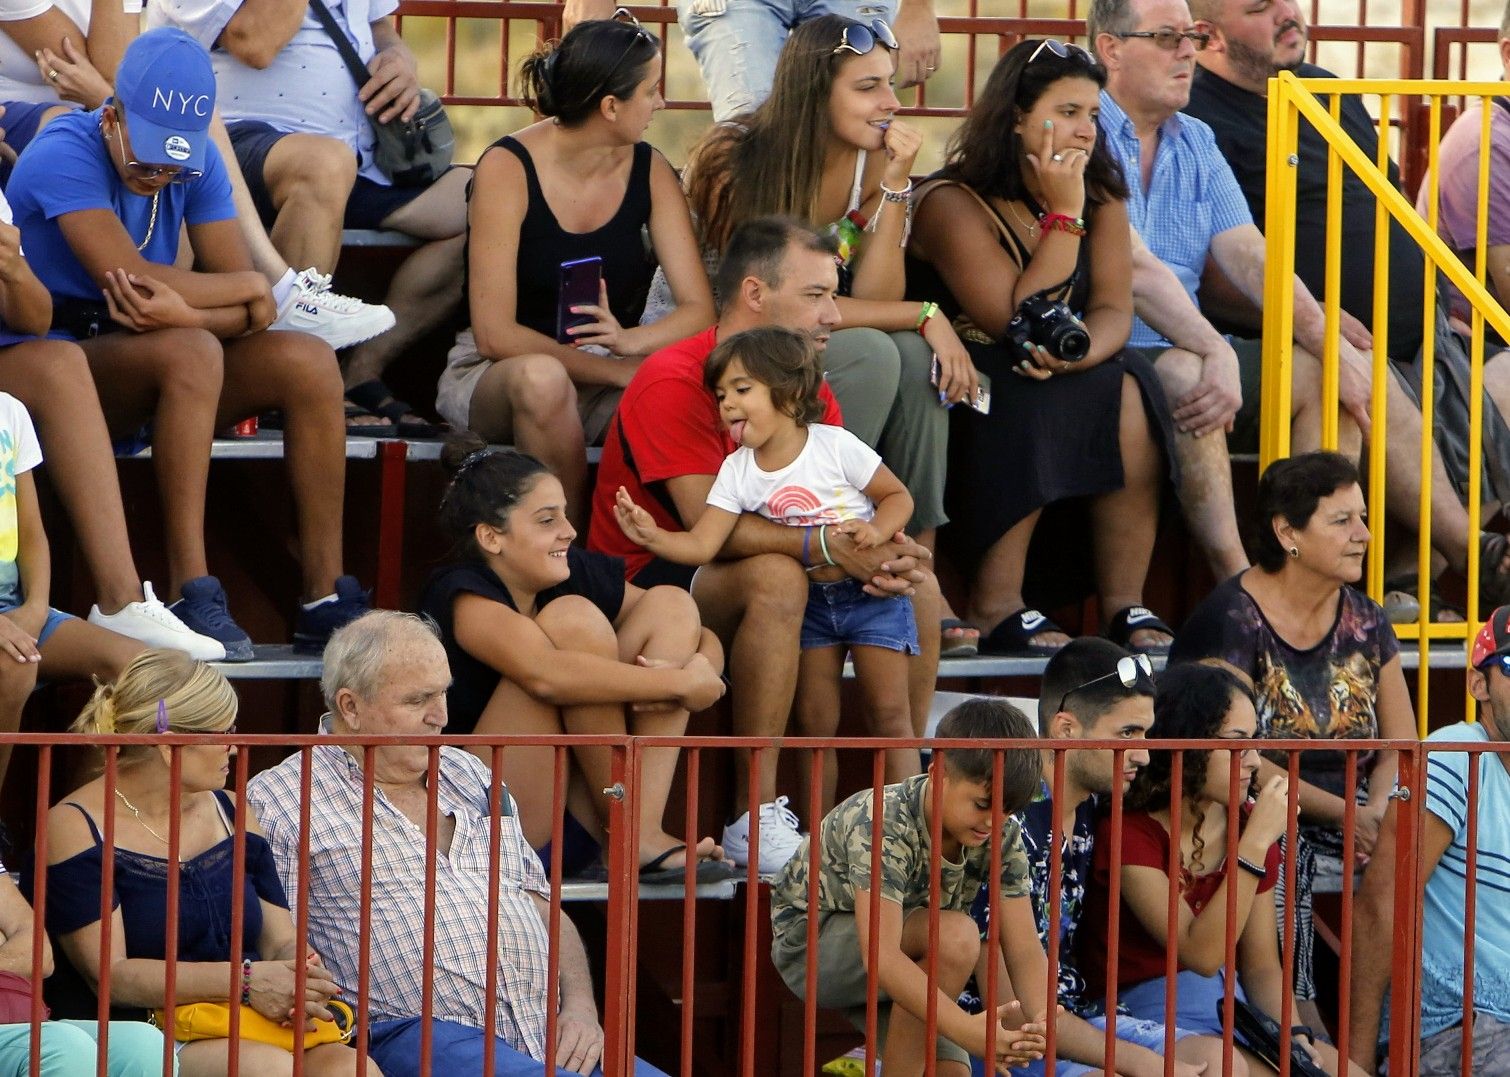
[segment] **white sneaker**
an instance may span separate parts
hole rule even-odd
[[[395,316],[388,307],[368,303],[330,291],[331,278],[311,267],[296,275],[294,288],[280,309],[270,329],[305,332],[319,337],[337,351],[378,336],[395,325]]]
[[[759,857],[758,874],[763,875],[774,875],[782,869],[795,853],[802,841],[798,818],[787,806],[789,797],[781,796],[774,801],[762,804],[759,811]],[[746,813],[724,828],[721,841],[726,857],[739,867],[748,867],[750,839],[750,812]]]
[[[193,632],[156,597],[150,582],[143,582],[145,601],[130,602],[114,614],[104,614],[97,605],[92,606],[87,619],[91,623],[155,647],[177,649],[200,661],[222,661],[226,656],[225,646],[213,638]]]

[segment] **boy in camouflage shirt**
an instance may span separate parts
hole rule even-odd
[[[936,964],[937,1036],[933,1047],[940,1077],[968,1077],[970,1056],[985,1057],[989,1016],[966,1013],[955,1001],[978,964],[984,947],[969,910],[989,876],[994,751],[984,748],[938,750],[931,772],[883,788],[879,934],[879,953],[875,970],[882,1066],[886,1077],[916,1077],[924,1072],[929,960]],[[804,996],[808,940],[809,841],[819,841],[818,918],[818,1005],[842,1010],[863,1031],[866,1019],[874,790],[864,789],[827,813],[813,836],[805,840],[771,886],[772,958],[785,983],[800,997]],[[999,938],[1012,983],[999,985],[996,1068],[1001,1071],[1042,1055],[1046,969],[1032,981],[1020,973],[1028,950],[1043,970],[1043,954],[1032,926],[1028,862],[1015,814],[1039,792],[1039,752],[1030,748],[1003,752],[1000,908],[1004,926]],[[1035,729],[1019,710],[1002,700],[980,699],[961,704],[946,715],[935,734],[940,738],[983,741],[1036,738]],[[938,948],[929,954],[930,824],[934,779],[943,787]]]

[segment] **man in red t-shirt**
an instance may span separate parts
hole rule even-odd
[[[593,496],[588,548],[625,558],[627,577],[642,588],[668,582],[687,587],[690,570],[657,560],[622,534],[614,518],[614,495],[620,485],[667,530],[680,531],[697,521],[723,459],[736,448],[719,419],[717,402],[703,384],[703,364],[719,340],[748,329],[774,325],[809,333],[820,351],[838,322],[836,265],[832,243],[793,220],[770,217],[745,222],[731,238],[718,274],[719,322],[712,328],[648,357],[636,372],[607,431]],[[771,737],[785,734],[796,685],[800,630],[809,587],[801,563],[802,529],[787,527],[745,513],[717,562],[699,569],[691,588],[706,624],[721,636],[730,656],[733,726],[737,735]],[[845,536],[829,542],[829,551],[841,567],[878,594],[912,592],[918,625],[938,625],[936,580],[916,564],[930,554],[910,541],[861,551]],[[776,795],[775,751],[762,758],[760,789],[760,871],[778,871],[800,842],[796,817]],[[924,712],[938,670],[938,634],[919,631],[923,653],[912,662],[913,707]],[[749,817],[745,812],[725,829],[722,846],[737,864],[747,862]],[[749,805],[748,761],[741,753],[737,770],[736,811]],[[826,383],[821,389],[827,424],[841,423],[839,408]]]

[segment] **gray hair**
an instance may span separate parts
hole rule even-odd
[[[1132,31],[1136,23],[1131,0],[1093,0],[1087,16],[1087,35],[1090,48],[1094,53],[1099,35],[1103,33],[1115,35]]]
[[[347,689],[364,698],[371,699],[381,687],[384,666],[391,651],[402,642],[421,638],[437,642],[441,640],[440,629],[430,617],[411,613],[382,609],[369,611],[333,632],[324,650],[321,689],[325,707],[334,714],[336,708],[336,697],[341,689]]]

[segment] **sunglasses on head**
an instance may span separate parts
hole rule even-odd
[[[1176,51],[1182,41],[1189,40],[1197,52],[1205,49],[1210,40],[1210,34],[1193,30],[1178,31],[1165,28],[1158,30],[1125,32],[1116,34],[1117,37],[1123,40],[1133,38],[1150,40],[1159,48],[1166,51]]]
[[[608,86],[635,46],[643,41],[649,44],[652,49],[659,50],[659,44],[655,36],[643,26],[634,14],[628,8],[618,7],[608,20],[631,27],[634,33],[623,51],[600,83],[587,96],[586,100],[590,101]]]
[[[874,19],[868,25],[857,23],[847,23],[841,35],[841,41],[831,52],[836,55],[847,50],[859,56],[870,54],[878,44],[889,50],[896,51],[899,46],[892,29],[884,20]]]
[[[1055,39],[1043,39],[1029,57],[1027,64],[1031,65],[1036,62],[1045,50],[1062,60],[1079,59],[1092,66],[1099,66],[1099,62],[1088,50],[1077,44],[1059,41]]]
[[[1063,693],[1058,704],[1052,713],[1058,713],[1064,710],[1064,705],[1070,695],[1107,680],[1117,678],[1124,688],[1132,688],[1137,684],[1140,676],[1152,678],[1153,672],[1152,663],[1148,655],[1140,653],[1119,658],[1115,670],[1075,686]]]

